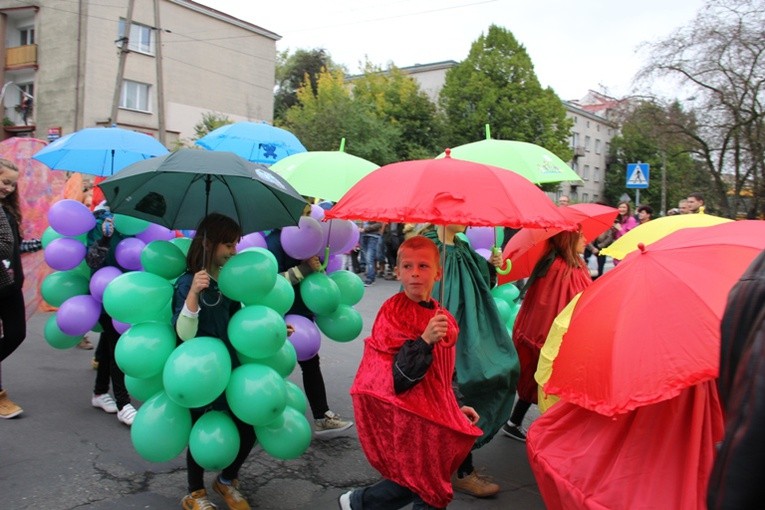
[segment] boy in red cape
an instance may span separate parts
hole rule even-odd
[[[458,331],[455,318],[430,297],[433,286],[441,277],[438,249],[432,241],[422,236],[415,236],[405,241],[399,249],[395,271],[404,289],[383,304],[374,323],[371,336],[366,339],[363,357],[351,390],[360,441],[369,463],[385,478],[372,486],[347,492],[338,498],[341,510],[399,508],[412,503],[415,510],[445,508],[452,498],[451,476],[482,433],[475,425],[479,418],[473,407],[459,406],[453,378],[455,360],[454,345]]]

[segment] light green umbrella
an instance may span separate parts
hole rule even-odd
[[[550,183],[566,181],[581,181],[580,177],[562,159],[543,147],[532,143],[508,140],[499,140],[491,139],[489,125],[486,124],[486,139],[458,146],[451,149],[452,158],[487,164],[516,172],[536,184]],[[444,157],[443,152],[438,158]]]
[[[303,195],[337,202],[361,178],[380,167],[367,160],[344,152],[345,139],[343,137],[339,151],[310,151],[291,155],[271,165],[270,169],[281,176]]]

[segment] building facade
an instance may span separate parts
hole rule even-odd
[[[51,139],[87,127],[114,125],[151,134],[169,147],[194,135],[194,125],[199,123],[204,113],[216,113],[234,120],[272,121],[277,34],[192,1],[184,0],[117,0],[106,2],[83,0],[64,2],[53,0],[0,0],[0,83],[4,84],[1,100],[4,129],[0,137],[20,135]],[[125,39],[127,24],[131,28]]]

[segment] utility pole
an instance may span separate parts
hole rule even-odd
[[[124,34],[120,41],[121,42],[118,69],[110,118],[111,124],[116,126],[118,109],[121,95],[122,85],[127,55],[129,51],[129,40],[135,0],[128,0],[128,4],[127,13],[124,26]]]
[[[666,152],[662,150],[662,159],[661,182],[661,208],[660,215],[665,216],[667,211],[666,204],[666,167],[667,163]]]
[[[158,140],[162,145],[166,145],[165,105],[164,97],[163,74],[162,41],[161,37],[162,31],[160,19],[160,15],[159,0],[154,0],[154,8],[155,28],[154,32],[156,37],[155,50],[157,90]]]

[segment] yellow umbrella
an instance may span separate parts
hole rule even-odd
[[[552,374],[554,360],[558,354],[563,337],[567,330],[575,307],[582,293],[580,292],[564,307],[554,320],[545,342],[541,350],[535,377],[538,384],[538,408],[542,414],[560,399],[556,396],[547,394],[542,390]]]
[[[710,226],[733,221],[729,219],[707,214],[685,214],[659,218],[638,226],[628,232],[606,248],[600,251],[600,255],[606,255],[621,261],[627,254],[638,249],[638,244],[641,243],[646,246],[678,230],[686,228],[694,228]]]

